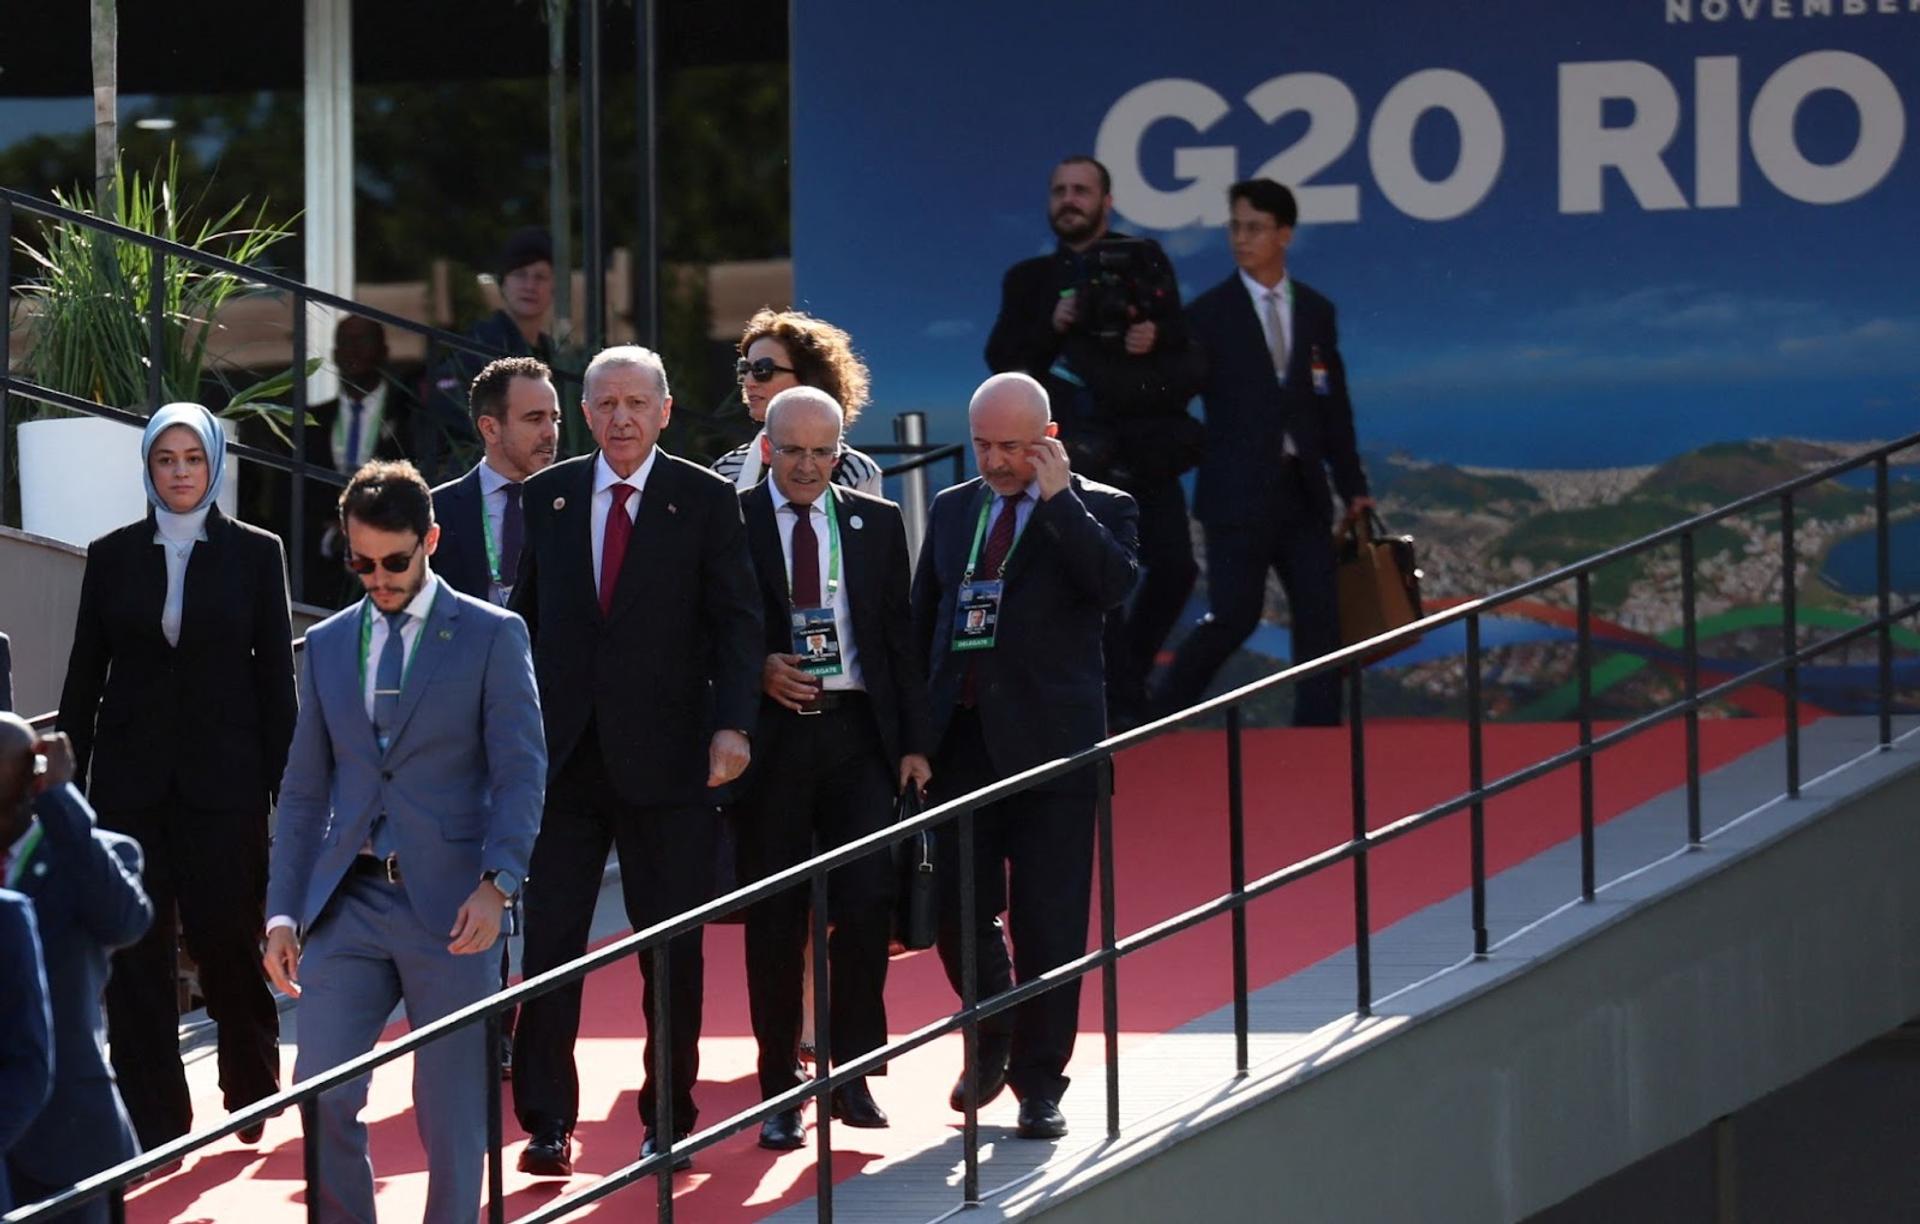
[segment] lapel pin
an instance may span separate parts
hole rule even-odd
[[[858,515],[854,515],[848,521],[851,528],[855,530],[860,530],[863,526],[863,519]]]
[[[666,508],[669,514],[677,514],[677,507],[672,503],[668,503]]]
[[[553,510],[560,511],[564,509],[566,504],[566,499],[563,497],[556,497],[552,505]]]
[[[36,862],[33,866],[33,873],[36,878],[43,878],[47,873],[47,865],[43,862]]]
[[[450,629],[442,628],[439,632],[439,638],[443,641],[450,641],[454,635]]]

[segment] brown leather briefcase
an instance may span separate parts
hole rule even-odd
[[[1342,646],[1349,646],[1416,621],[1423,616],[1419,585],[1422,575],[1418,568],[1412,536],[1391,536],[1378,516],[1371,508],[1336,532],[1337,595]],[[1413,637],[1369,657],[1368,662],[1412,645],[1419,638]]]

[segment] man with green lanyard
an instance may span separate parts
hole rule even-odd
[[[831,483],[843,447],[842,409],[826,391],[798,386],[777,394],[769,405],[763,456],[772,477],[740,495],[767,639],[756,755],[739,812],[740,878],[756,879],[878,830],[892,820],[895,796],[911,785],[923,792],[930,776],[923,664],[911,638],[909,551],[901,513],[895,504]],[[830,997],[830,1062],[841,1065],[885,1044],[888,1033],[884,999],[894,894],[893,859],[883,851],[837,870],[829,881],[830,936],[826,972],[815,984]],[[747,979],[763,1100],[795,1088],[802,1026],[802,964],[809,931],[807,890],[797,886],[750,909],[746,922]],[[889,1120],[860,1078],[832,1092],[830,1118],[855,1128],[886,1127]],[[806,1143],[799,1105],[765,1121],[758,1141],[763,1148],[790,1151]]]
[[[1102,630],[1107,613],[1128,598],[1138,569],[1138,511],[1130,494],[1072,473],[1042,385],[1024,373],[1002,373],[980,385],[969,406],[969,430],[980,477],[943,491],[934,501],[912,589],[915,647],[927,652],[937,801],[950,800],[1090,746],[1107,734]],[[1085,952],[1097,777],[1082,770],[978,809],[974,823],[979,998],[983,1000],[1041,975]],[[1077,979],[981,1022],[978,1063],[949,1096],[955,1110],[964,1110],[970,1091],[982,1105],[1010,1085],[1020,1102],[1017,1133],[1024,1138],[1057,1138],[1067,1132],[1059,1106],[1077,1030]],[[958,824],[949,822],[935,838],[941,907],[938,948],[956,994],[962,989]],[[1013,940],[1011,960],[999,915],[1004,910]]]

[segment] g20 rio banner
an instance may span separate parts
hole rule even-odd
[[[1061,155],[1091,151],[1112,169],[1117,226],[1161,241],[1188,297],[1229,276],[1225,187],[1237,178],[1268,176],[1294,187],[1302,209],[1289,269],[1336,301],[1363,451],[1396,522],[1421,535],[1431,582],[1441,593],[1477,594],[1859,445],[1920,429],[1920,157],[1912,131],[1920,94],[1920,0],[1629,0],[1577,5],[1521,0],[1350,0],[1340,5],[1116,2],[872,7],[845,0],[797,0],[793,13],[794,249],[801,304],[849,328],[873,368],[877,411],[926,409],[936,438],[958,438],[1007,265],[1053,247],[1045,218],[1045,179]],[[1844,616],[1857,609],[1862,489],[1805,521],[1810,588]],[[1763,606],[1770,599],[1759,528],[1715,539],[1704,592],[1716,611]],[[1654,566],[1595,589],[1613,623],[1656,639],[1678,619],[1672,574]]]

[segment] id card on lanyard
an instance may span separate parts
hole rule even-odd
[[[497,604],[504,607],[510,600],[513,587],[507,576],[502,574],[500,545],[495,535],[491,519],[486,507],[486,495],[480,497],[480,516],[486,553],[487,567],[491,588],[497,595]]]
[[[829,557],[824,589],[825,604],[817,607],[793,607],[790,620],[792,653],[798,657],[797,668],[806,674],[822,677],[837,676],[843,674],[844,664],[834,607],[841,581],[840,536],[832,486],[828,484],[822,498],[828,527]],[[790,602],[792,590],[789,576]]]
[[[1018,534],[1001,563],[999,571],[990,578],[975,580],[982,545],[995,505],[1003,499],[989,496],[982,505],[968,560],[957,593],[951,650],[958,651],[991,649],[995,645],[1004,591],[1004,582],[1001,576],[1019,541]],[[1014,513],[1013,507],[1005,506],[1002,513]]]

